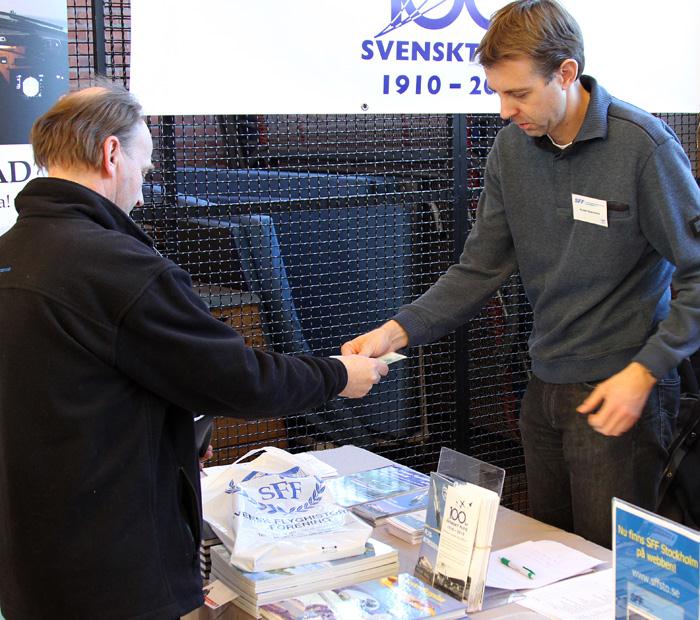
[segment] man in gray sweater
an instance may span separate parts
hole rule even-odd
[[[477,53],[490,85],[500,98],[502,118],[512,121],[498,135],[488,158],[476,222],[460,259],[423,296],[400,310],[393,320],[343,345],[342,352],[379,356],[391,351],[436,340],[471,318],[511,274],[519,269],[535,318],[529,343],[533,374],[522,404],[520,422],[526,462],[530,508],[533,517],[577,533],[600,544],[611,544],[611,497],[616,496],[653,510],[677,408],[679,385],[676,367],[682,358],[698,348],[700,337],[700,194],[685,153],[671,129],[651,115],[612,97],[591,77],[583,75],[584,59],[582,35],[576,21],[554,0],[517,0],[497,11]]]

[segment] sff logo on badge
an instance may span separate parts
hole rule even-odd
[[[608,228],[607,205],[607,201],[576,194],[572,194],[573,219],[593,224]]]

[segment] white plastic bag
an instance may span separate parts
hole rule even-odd
[[[312,471],[308,463],[278,448],[267,447],[250,452],[231,465],[202,480],[204,517],[231,553],[231,563],[241,569],[248,571],[263,571],[340,558],[363,553],[372,528],[349,511],[335,504],[334,499],[324,480]],[[248,462],[243,462],[257,452],[261,454]]]

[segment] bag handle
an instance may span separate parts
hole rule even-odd
[[[668,462],[663,472],[658,496],[660,501],[664,497],[677,472],[679,466],[683,459],[697,440],[700,432],[700,415],[696,415],[681,433],[672,446],[670,452]],[[695,405],[696,413],[700,412],[700,402]]]
[[[254,459],[249,457],[265,454],[278,455],[281,459],[286,460],[292,464],[299,464],[295,456],[283,449],[273,446],[266,446],[260,448],[252,449],[242,456],[235,460],[233,464],[246,463]]]

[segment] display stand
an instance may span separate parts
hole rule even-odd
[[[416,576],[433,586],[467,603],[468,611],[478,611],[482,608],[486,575],[495,525],[505,473],[502,469],[447,448],[442,448],[437,472],[431,473],[431,482],[424,534],[415,571]]]
[[[494,492],[500,497],[502,493],[506,470],[448,448],[442,446],[437,469],[437,473],[457,481],[471,483]]]

